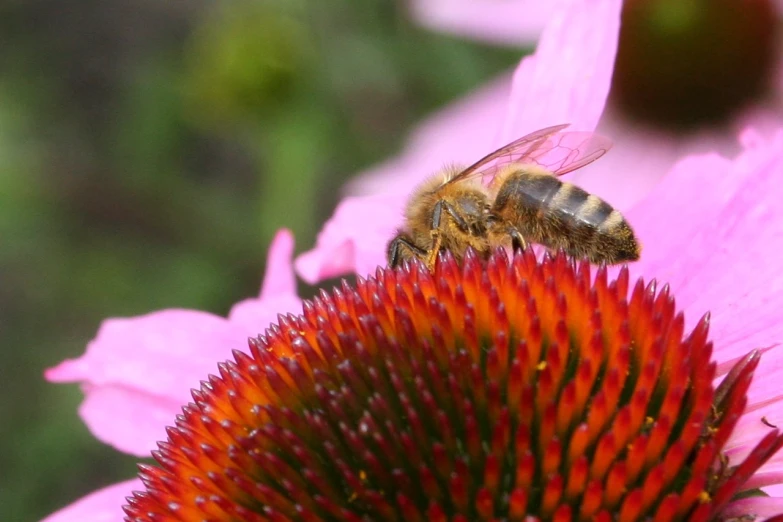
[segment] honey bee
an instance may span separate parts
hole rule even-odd
[[[641,247],[628,223],[621,213],[603,200],[570,183],[561,181],[558,177],[587,165],[604,155],[612,144],[607,138],[588,132],[562,132],[569,124],[545,128],[527,135],[489,154],[464,170],[449,168],[424,182],[412,193],[406,209],[404,225],[388,245],[388,264],[393,267],[410,258],[420,258],[432,271],[439,251],[447,250],[460,260],[469,246],[485,258],[497,246],[511,246],[515,249],[525,248],[528,243],[540,244],[551,250],[563,249],[571,257],[584,258],[595,264],[614,264],[639,259]]]

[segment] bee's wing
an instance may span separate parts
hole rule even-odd
[[[611,140],[603,136],[590,132],[561,132],[569,124],[561,124],[536,131],[516,140],[484,157],[452,178],[446,183],[452,183],[481,176],[486,184],[504,167],[512,163],[537,165],[558,176],[574,171],[596,160],[605,154],[611,146]]]

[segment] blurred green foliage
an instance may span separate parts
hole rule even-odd
[[[65,358],[79,356],[104,317],[139,314],[165,307],[190,307],[224,314],[232,303],[258,292],[267,243],[280,226],[294,230],[300,251],[312,246],[318,228],[339,200],[341,184],[353,174],[396,151],[414,122],[517,62],[519,51],[493,49],[421,30],[410,22],[401,2],[337,0],[317,1],[149,2],[28,0],[7,2],[0,10],[3,49],[0,60],[0,353],[4,392],[0,396],[0,502],[3,520],[36,520],[95,489],[133,476],[136,461],[95,441],[76,415],[82,396],[77,387],[44,383],[41,371]]]

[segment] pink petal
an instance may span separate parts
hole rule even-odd
[[[181,406],[190,400],[190,392],[207,374],[216,372],[216,363],[230,358],[232,349],[246,347],[249,332],[236,328],[225,319],[205,312],[186,310],[165,310],[134,318],[104,320],[95,339],[89,343],[85,354],[81,358],[65,361],[44,373],[47,379],[54,382],[83,382],[87,399],[80,409],[81,416],[96,437],[122,451],[141,456],[148,455],[157,440],[166,437],[162,427],[172,423]],[[120,416],[127,424],[128,432],[117,428]],[[152,433],[147,429],[151,423],[159,428]]]
[[[167,440],[166,427],[174,425],[175,416],[181,413],[183,405],[187,403],[187,398],[180,401],[153,395],[137,388],[126,388],[115,385],[106,385],[96,386],[84,385],[85,398],[78,410],[80,416],[96,438],[123,452],[142,457],[149,457],[152,450],[157,448],[156,442]],[[193,378],[190,385],[183,384],[182,389],[198,388],[198,380]],[[217,374],[215,363],[208,373]],[[203,373],[199,379],[206,379],[207,373]]]
[[[303,279],[311,283],[344,274],[348,271],[354,271],[362,276],[371,273],[380,265],[385,265],[386,245],[393,236],[396,226],[401,223],[403,210],[401,198],[390,195],[380,195],[345,199],[338,206],[333,217],[328,221],[318,236],[316,248],[299,256],[294,265]]]
[[[770,496],[780,496],[780,493],[775,494],[770,490],[777,489],[779,492],[781,487],[783,487],[783,472],[768,472],[761,471],[754,473],[744,485],[744,489],[748,490],[752,489],[763,488]]]
[[[780,321],[780,311],[783,306],[783,276],[778,255],[783,249],[783,208],[780,204],[783,188],[779,181],[783,175],[783,133],[761,150],[748,152],[738,159],[730,176],[744,180],[714,219],[706,221],[701,231],[692,237],[686,249],[677,252],[682,272],[689,278],[675,289],[682,304],[689,309],[712,310],[711,330],[713,338],[720,341],[716,346],[716,355],[719,359],[728,358],[739,349],[745,352],[752,348],[783,342],[783,325]],[[706,260],[705,253],[711,253]]]
[[[783,499],[783,480],[781,482],[775,485],[763,487],[763,491],[770,496],[779,499],[777,500]],[[780,510],[777,512],[780,513]]]
[[[783,512],[783,498],[777,497],[751,497],[735,501],[728,505],[721,513],[721,520],[729,520],[733,517],[740,517],[735,520],[741,520],[741,517],[750,514],[758,516],[752,520],[760,522]]]
[[[783,398],[783,389],[780,385],[783,380],[783,344],[774,344],[762,352],[761,360],[754,374],[753,382],[749,390],[747,412],[753,412],[756,419],[764,415],[773,424],[783,426],[783,409],[779,403]]]
[[[91,493],[70,505],[45,518],[42,522],[122,522],[125,516],[121,507],[127,503],[125,499],[135,490],[144,490],[143,485],[139,479],[134,479],[107,487]]]
[[[594,130],[602,113],[610,87],[617,46],[622,0],[573,0],[557,11],[545,28],[535,54],[523,60],[514,75],[509,111],[500,135],[499,143],[507,143],[518,137],[538,129],[562,123],[570,123],[574,130]]]
[[[132,318],[115,318],[104,320],[95,339],[89,343],[85,354],[79,359],[67,360],[57,366],[46,371],[46,378],[54,382],[72,382],[86,379],[93,385],[119,384],[133,387],[138,383],[144,383],[142,387],[150,393],[180,401],[184,398],[181,388],[183,376],[198,371],[198,375],[204,375],[205,365],[211,365],[213,370],[216,362],[230,357],[231,347],[245,341],[244,334],[236,331],[226,319],[201,311],[170,309]]]
[[[415,19],[425,26],[437,30],[458,34],[492,43],[529,45],[536,40],[557,7],[563,4],[565,0],[551,0],[544,2],[537,0],[414,0],[411,4],[412,13]]]
[[[680,256],[674,254],[681,252],[704,226],[706,221],[714,220],[733,191],[743,180],[738,176],[731,176],[732,162],[714,154],[688,157],[679,162],[642,202],[627,212],[627,216],[643,246],[641,260],[632,266],[634,270],[647,274],[652,274],[660,280],[676,286],[689,275],[682,272]]]
[[[261,298],[247,300],[235,306],[228,319],[200,311],[171,309],[131,318],[113,318],[104,321],[82,357],[65,361],[45,372],[46,379],[56,382],[82,382],[86,398],[79,410],[80,415],[97,438],[121,451],[145,457],[159,440],[165,440],[165,426],[171,425],[185,403],[192,401],[190,391],[211,373],[217,373],[217,363],[231,359],[233,349],[246,349],[248,337],[262,332],[280,313],[301,310],[301,303],[294,293],[293,271],[290,265],[294,242],[289,232],[284,231],[278,234],[270,249],[267,274]]]
[[[275,236],[270,244],[265,274],[260,297],[262,299],[284,295],[296,295],[296,285],[295,276],[292,269],[292,260],[294,248],[294,239],[292,233],[286,229],[281,229]]]
[[[267,327],[272,323],[277,321],[278,315],[290,313],[302,313],[302,300],[296,295],[283,294],[274,297],[264,299],[250,298],[235,304],[229,312],[229,320],[234,327],[238,328],[243,332],[245,339],[263,334]],[[246,343],[240,346],[234,348],[245,349]]]
[[[278,314],[301,311],[301,300],[296,294],[296,282],[292,264],[292,259],[294,248],[294,239],[289,230],[281,230],[275,237],[270,246],[266,267],[266,271],[260,297],[246,299],[234,305],[229,313],[228,318],[232,325],[239,328],[250,336],[261,334],[267,326],[276,320]]]

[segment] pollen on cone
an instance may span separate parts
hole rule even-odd
[[[446,253],[431,273],[419,262],[377,271],[375,276],[325,292],[305,304],[302,316],[283,315],[244,351],[238,351],[201,385],[153,455],[159,466],[139,466],[146,491],[135,492],[125,507],[127,521],[411,521],[670,520],[715,519],[740,496],[749,496],[744,484],[783,444],[783,439],[774,428],[742,462],[727,463],[722,449],[745,407],[745,396],[760,354],[752,351],[716,390],[706,318],[689,334],[667,287],[630,279],[625,269],[612,281],[606,272],[558,255],[540,260],[529,250],[510,257],[501,249],[485,261],[469,252],[460,265]]]

